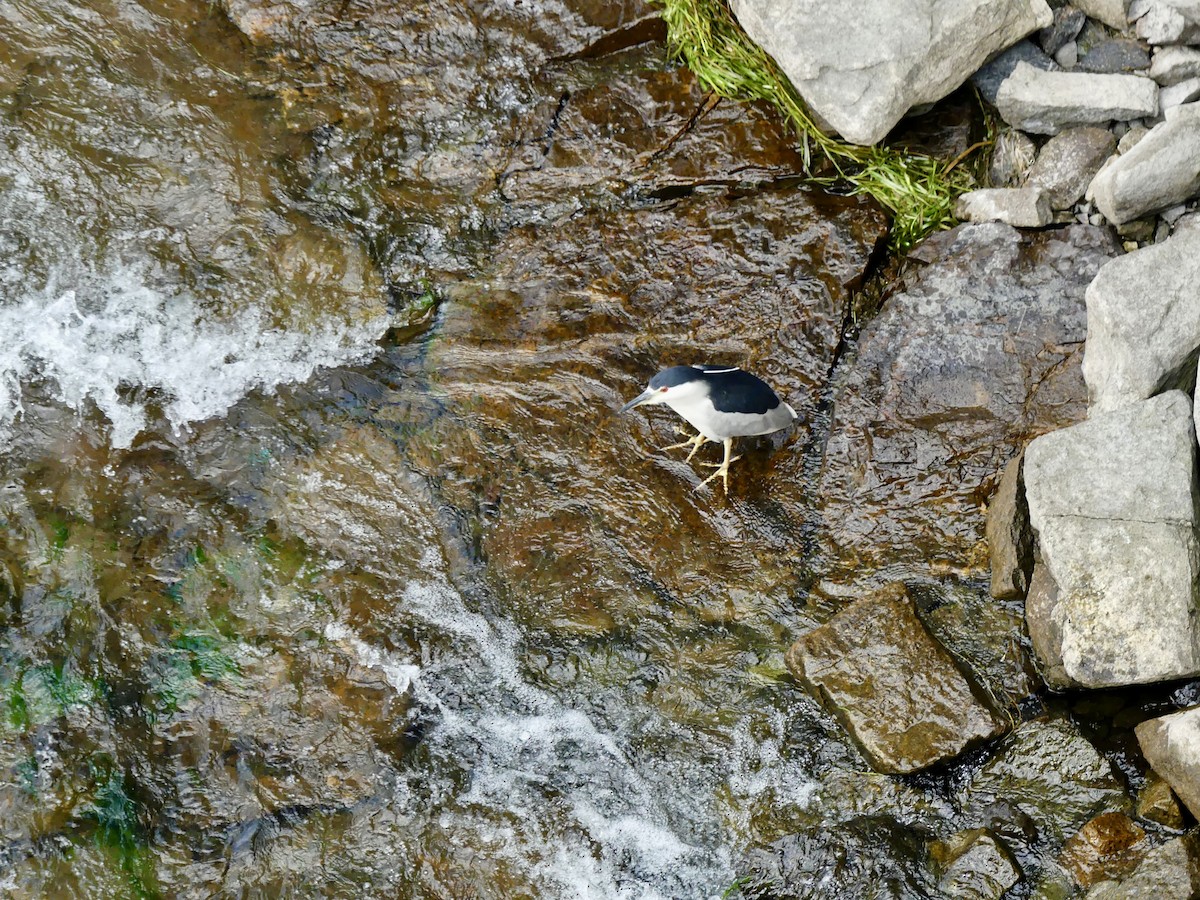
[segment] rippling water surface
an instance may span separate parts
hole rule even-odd
[[[881,814],[933,831],[953,815],[937,795],[869,776],[830,719],[783,677],[782,649],[821,609],[811,479],[820,458],[821,399],[840,338],[849,284],[864,270],[882,226],[866,205],[797,192],[795,155],[760,109],[710,106],[686,74],[666,63],[660,28],[639,3],[392,4],[10,0],[0,6],[0,626],[0,884],[11,896],[158,895],[675,898],[720,896],[744,870],[741,853],[783,834]],[[753,445],[734,475],[732,497],[692,490],[699,471],[653,449],[675,439],[668,415],[615,420],[611,413],[664,361],[690,361],[695,349],[766,372],[813,428]]]

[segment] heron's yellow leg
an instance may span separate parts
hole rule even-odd
[[[726,494],[728,494],[728,473],[730,464],[742,457],[731,457],[733,438],[726,438],[723,443],[724,445],[724,458],[722,464],[702,463],[700,464],[718,469],[711,475],[697,486],[697,489],[707,484],[719,476],[722,477]]]

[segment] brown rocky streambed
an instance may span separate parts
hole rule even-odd
[[[878,265],[888,223],[872,203],[804,188],[798,155],[768,110],[714,101],[666,57],[655,12],[639,2],[515,4],[103,0],[82,4],[18,0],[0,7],[0,403],[0,890],[7,896],[715,897],[966,896],[1067,896],[1158,853],[1170,863],[1184,814],[1136,753],[1132,726],[1193,699],[1195,688],[1052,698],[1032,666],[1019,601],[990,599],[983,510],[1004,465],[1030,438],[1083,419],[1084,288],[1117,247],[1106,230],[1081,224],[1030,235],[1000,224],[960,227],[917,248],[876,317],[852,322],[853,296]],[[904,750],[938,763],[881,775],[856,732],[789,674],[785,653],[795,640],[896,581],[905,599],[860,662],[884,676],[889,646],[936,647],[949,703],[968,696],[987,711],[976,738],[943,757],[922,739]],[[666,412],[618,420],[613,414],[662,364],[701,361],[743,364],[765,376],[804,417],[797,432],[747,442],[728,495],[695,489],[699,471],[657,448],[677,438]]]

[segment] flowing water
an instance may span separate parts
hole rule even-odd
[[[742,853],[783,835],[878,820],[847,846],[883,860],[907,853],[892,832],[943,833],[958,820],[943,792],[870,775],[833,721],[783,675],[782,653],[797,633],[827,615],[855,577],[821,546],[814,483],[849,289],[867,267],[883,225],[867,204],[798,191],[796,154],[762,110],[712,104],[664,55],[660,27],[639,3],[434,3],[407,10],[370,2],[253,3],[242,0],[0,0],[0,772],[0,889],[10,896],[325,896],[679,898],[720,896],[745,870]],[[652,448],[673,438],[669,416],[612,417],[662,361],[688,361],[696,349],[764,371],[809,420],[806,430],[749,446],[729,496],[692,490],[697,471]],[[910,886],[884,866],[878,878],[905,895]]]

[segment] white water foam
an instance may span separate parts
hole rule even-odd
[[[491,621],[469,608],[463,596],[440,574],[446,564],[432,547],[420,562],[424,577],[407,583],[395,614],[430,627],[438,645],[417,670],[367,644],[338,622],[327,626],[326,635],[354,651],[360,662],[382,668],[397,689],[409,689],[419,707],[433,712],[424,745],[435,765],[423,766],[412,786],[400,784],[392,800],[406,821],[427,821],[436,829],[458,831],[461,839],[524,872],[545,896],[576,900],[659,900],[718,896],[735,876],[730,850],[702,837],[712,835],[718,813],[711,798],[644,775],[622,746],[632,737],[623,711],[611,722],[572,706],[572,697],[556,697],[522,677],[520,629],[504,618]],[[699,777],[715,789],[723,773],[706,773]]]
[[[147,425],[146,404],[121,398],[121,387],[135,385],[162,393],[164,413],[175,428],[222,414],[252,389],[270,390],[280,384],[305,380],[319,368],[359,361],[374,353],[374,342],[386,327],[386,318],[351,327],[337,322],[317,331],[284,331],[267,327],[258,311],[245,312],[235,323],[205,321],[199,305],[187,295],[168,297],[142,284],[135,271],[126,270],[123,278],[91,285],[91,312],[81,309],[75,289],[52,295],[27,295],[13,305],[0,306],[0,331],[6,338],[0,345],[0,427],[7,427],[22,410],[23,383],[34,377],[53,382],[58,399],[79,411],[90,401],[110,420],[112,446],[126,448]]]
[[[23,398],[31,383],[43,383],[58,401],[83,414],[92,405],[111,422],[111,445],[125,449],[148,424],[150,402],[157,403],[174,429],[224,413],[250,391],[305,380],[320,368],[357,363],[371,356],[389,323],[384,315],[345,321],[333,315],[314,325],[276,327],[270,309],[289,309],[305,300],[283,294],[293,288],[285,281],[274,284],[248,276],[239,284],[239,266],[254,265],[250,260],[191,259],[188,237],[181,226],[157,223],[146,210],[123,206],[112,187],[94,179],[73,150],[0,126],[0,240],[0,439],[23,411]],[[209,226],[233,233],[267,227],[267,216],[253,210]],[[200,294],[178,273],[181,258],[205,270],[212,281]],[[213,201],[211,215],[224,215],[227,205]],[[263,282],[279,295],[263,298]]]

